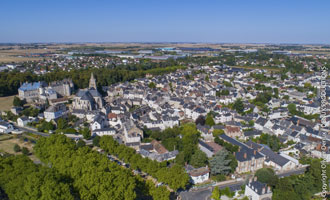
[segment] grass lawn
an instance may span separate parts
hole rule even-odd
[[[29,142],[25,142],[21,139],[14,137],[14,138],[6,140],[0,141],[0,152],[6,152],[10,154],[17,155],[23,154],[20,152],[15,153],[14,148],[13,150],[15,144],[18,144],[21,148],[25,147],[29,149],[30,153],[29,158],[33,161],[37,163],[40,163],[40,161],[33,153],[33,144]],[[13,135],[0,135],[0,139],[5,139],[5,137],[13,137]],[[32,138],[31,136],[30,138]],[[33,139],[35,139],[34,137]]]
[[[5,97],[0,97],[0,111],[9,111],[13,105],[12,102],[13,104],[13,100],[15,95],[11,96]]]

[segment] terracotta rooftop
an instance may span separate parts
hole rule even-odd
[[[154,139],[151,143],[153,146],[155,151],[160,154],[168,153],[168,151],[162,144],[155,140]]]

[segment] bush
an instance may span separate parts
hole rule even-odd
[[[21,151],[21,149],[19,145],[17,144],[15,144],[13,148],[13,149],[16,153],[20,151]]]
[[[25,147],[22,148],[22,153],[25,155],[29,155],[30,151],[29,153],[29,150]]]

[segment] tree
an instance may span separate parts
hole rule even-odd
[[[254,122],[255,121],[251,120],[248,122],[249,126],[253,127],[254,126]]]
[[[244,109],[244,106],[242,101],[240,98],[238,99],[234,102],[233,109],[234,109],[239,113],[243,113]]]
[[[100,135],[99,137],[98,135],[94,137],[93,140],[93,145],[99,147],[100,146],[99,142],[100,144]]]
[[[290,113],[290,114],[295,115],[297,114],[296,105],[292,103],[287,106],[287,107]]]
[[[221,150],[215,154],[215,155],[210,161],[211,174],[214,175],[218,174],[222,174],[227,175],[230,171],[231,170],[230,163],[231,161],[226,159],[228,155],[228,151],[227,151],[223,149]]]
[[[198,150],[192,155],[190,164],[196,168],[204,167],[207,163],[208,162],[208,158],[206,154],[202,151],[200,150]]]
[[[211,198],[214,200],[219,200],[221,196],[221,193],[219,187],[215,187],[212,192],[212,194]]]
[[[262,168],[258,170],[257,170],[255,174],[255,175],[260,182],[265,183],[271,186],[275,186],[277,183],[278,179],[274,171],[270,168]]]
[[[220,129],[215,129],[213,132],[213,136],[217,138],[219,137],[217,136],[224,134],[224,130]]]
[[[207,114],[205,121],[205,124],[211,126],[211,127],[215,125],[214,118],[213,120],[212,114],[208,113],[210,114]]]
[[[148,87],[152,89],[156,88],[156,84],[154,82],[150,82],[148,85]]]
[[[59,118],[57,122],[57,128],[62,130],[66,128],[67,126],[67,121],[63,118]]]
[[[16,95],[13,100],[13,105],[17,107],[20,107],[24,105],[24,101],[20,100],[20,97],[19,99]]]
[[[199,124],[203,126],[205,125],[205,117],[202,115],[201,115],[195,120],[195,124],[198,125]]]
[[[90,139],[91,135],[91,131],[86,127],[84,128],[79,131],[81,135],[82,134],[85,140],[86,138],[87,140]]]
[[[77,143],[77,147],[80,148],[86,146],[86,144],[81,138]]]
[[[22,149],[22,153],[25,155],[29,155],[29,151],[28,148],[24,147]]]
[[[14,152],[16,152],[16,153],[20,151],[21,151],[21,149],[19,145],[17,144],[15,144],[13,148]]]

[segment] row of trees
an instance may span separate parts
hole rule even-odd
[[[36,154],[45,165],[56,171],[64,177],[66,182],[72,187],[71,192],[74,197],[81,199],[139,199],[143,198],[148,199],[152,198],[157,199],[169,199],[169,192],[163,187],[156,188],[155,186],[147,182],[142,181],[139,177],[135,177],[130,170],[123,168],[111,161],[104,155],[92,150],[88,147],[81,145],[83,147],[77,147],[74,141],[63,135],[59,135],[55,134],[47,138],[40,138],[34,148]],[[53,189],[57,189],[55,185]],[[47,198],[50,199],[57,199],[55,198]]]
[[[9,199],[19,199],[23,200],[34,199],[46,200],[50,199],[63,200],[74,200],[73,189],[66,177],[65,177],[56,171],[50,168],[39,165],[35,165],[28,157],[21,155],[18,156],[0,157],[0,186],[5,192]]]
[[[170,167],[167,167],[167,163],[165,162],[160,163],[156,161],[153,161],[147,158],[143,158],[141,155],[136,153],[135,150],[122,144],[120,144],[116,141],[110,136],[103,136],[100,140],[100,147],[108,153],[114,155],[125,162],[130,164],[131,169],[140,170],[149,174],[160,182],[164,182],[171,188],[175,190],[182,188],[184,189],[187,185],[189,181],[189,176],[185,173],[184,168],[176,164]]]
[[[71,78],[73,82],[77,88],[84,88],[88,87],[89,79],[92,72],[97,76],[97,84],[100,90],[102,86],[107,86],[119,82],[131,81],[136,78],[143,77],[148,74],[158,75],[175,71],[184,67],[179,66],[171,66],[167,65],[167,66],[152,68],[153,67],[138,68],[138,70],[121,68],[117,67],[113,69],[107,68],[97,68],[77,69],[69,71],[57,70],[51,72],[43,75],[39,76],[31,72],[26,72],[22,73],[17,71],[7,72],[0,72],[0,96],[6,96],[13,95],[17,94],[18,89],[23,82],[27,82],[44,81],[48,83],[52,81],[61,80],[67,78]],[[21,102],[17,102],[18,104]]]

